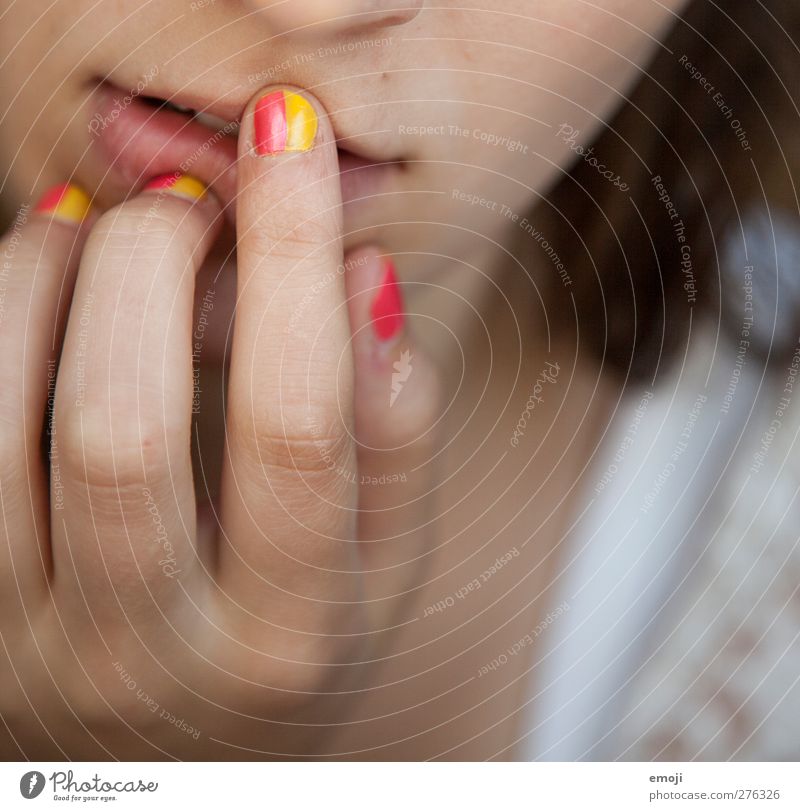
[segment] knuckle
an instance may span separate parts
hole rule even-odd
[[[165,469],[168,463],[163,422],[149,417],[138,417],[120,413],[112,415],[105,409],[84,409],[73,408],[64,413],[59,413],[56,425],[63,465],[69,468],[69,478],[93,489],[117,491],[142,484],[152,473]]]
[[[319,216],[306,219],[296,216],[293,211],[291,217],[281,216],[276,212],[269,212],[242,238],[247,248],[259,256],[269,256],[271,260],[302,262],[311,261],[316,250],[337,242],[340,238],[340,230],[331,216]]]
[[[325,474],[347,463],[350,451],[350,438],[337,419],[331,419],[328,412],[309,410],[299,420],[297,411],[292,412],[295,417],[283,420],[252,414],[245,424],[240,423],[236,430],[239,447],[243,449],[254,465],[276,471],[284,471],[296,474]]]
[[[264,703],[264,686],[269,689],[272,700],[282,715],[291,715],[310,707],[324,695],[334,689],[342,674],[342,665],[357,658],[358,635],[345,639],[340,634],[342,627],[356,631],[356,624],[346,609],[334,610],[326,612],[337,620],[327,622],[314,634],[300,634],[296,632],[286,632],[270,638],[268,649],[264,647],[263,628],[252,641],[252,645],[237,654],[231,670],[241,675],[254,688],[241,691],[239,697],[245,706]]]
[[[160,198],[155,196],[152,201],[142,198],[127,201],[101,215],[89,235],[86,253],[104,257],[120,255],[128,255],[135,251],[155,257],[167,254],[190,257],[191,251],[186,239],[181,238],[180,220],[171,215],[171,208],[165,200],[159,205]]]
[[[339,240],[339,232],[328,218],[311,218],[299,224],[295,224],[285,229],[281,238],[276,241],[276,249],[284,250],[293,255],[297,253],[304,256],[314,252],[318,247],[326,246]]]
[[[72,710],[88,728],[97,731],[118,729],[120,724],[143,730],[155,725],[156,718],[147,703],[150,691],[155,692],[152,678],[142,678],[141,672],[126,661],[109,661],[107,654],[102,658],[87,653],[84,668],[77,672],[73,671],[61,680],[61,689]],[[88,689],[87,681],[91,683],[92,689]],[[98,695],[102,696],[102,700],[98,700]]]
[[[269,685],[283,711],[293,713],[313,703],[328,687],[331,675],[330,668],[319,662],[309,663],[294,661],[273,659],[269,664],[259,669],[258,677],[262,679],[262,683]]]

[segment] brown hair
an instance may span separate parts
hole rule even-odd
[[[800,3],[774,0],[693,1],[621,109],[594,144],[594,155],[613,168],[629,188],[624,191],[598,174],[597,168],[583,159],[552,191],[541,213],[574,282],[555,295],[574,295],[586,345],[621,375],[654,379],[666,367],[666,360],[686,338],[690,320],[696,324],[701,308],[733,332],[741,327],[742,297],[726,297],[721,272],[724,236],[737,233],[744,211],[784,209],[798,226],[798,195],[794,180],[800,161],[800,140],[797,136],[800,100],[800,52],[794,38],[800,38]],[[762,347],[765,354],[776,355],[775,344]]]

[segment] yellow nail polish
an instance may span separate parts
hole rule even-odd
[[[312,148],[317,131],[318,125],[316,113],[310,102],[302,95],[289,91],[280,90],[269,93],[257,102],[253,115],[256,152],[261,155],[276,154],[287,151],[303,152]]]
[[[80,224],[89,212],[91,205],[91,199],[85,191],[72,184],[66,183],[50,188],[42,197],[34,210],[39,213],[50,214],[53,218],[72,224]]]
[[[185,175],[180,172],[173,172],[153,178],[144,186],[144,190],[153,190],[168,193],[191,200],[200,200],[206,195],[207,187],[201,181],[189,175]]]

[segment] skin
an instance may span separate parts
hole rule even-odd
[[[0,751],[9,758],[259,758],[275,756],[385,758],[511,758],[521,733],[522,711],[535,681],[537,642],[497,672],[475,675],[545,616],[558,577],[560,548],[588,462],[615,403],[615,389],[578,351],[575,326],[567,321],[557,334],[529,279],[507,255],[519,228],[498,207],[525,216],[575,157],[557,131],[566,121],[589,146],[685,3],[630,0],[512,2],[395,9],[391,2],[214,2],[32,2],[23,16],[4,2],[1,141],[10,200],[23,205],[52,184],[70,178],[94,194],[94,213],[79,229],[37,213],[5,237],[4,254],[15,239],[0,331],[2,501],[0,707]],[[160,69],[147,94],[226,98],[241,116],[235,173],[219,173],[200,203],[163,195],[153,218],[154,195],[110,165],[87,132],[98,78],[130,89],[157,64]],[[302,92],[319,112],[320,129],[311,152],[262,158],[253,152],[252,106],[270,88],[264,70],[283,65],[275,79]],[[375,159],[406,162],[386,195],[342,205],[336,144],[364,149]],[[409,316],[389,346],[376,341],[369,313],[386,254],[396,258]],[[214,283],[217,296],[202,371],[204,399],[193,446],[191,332],[201,296]],[[47,366],[59,360],[53,422],[63,507],[57,510],[38,440],[48,394]],[[549,361],[561,369],[512,452],[508,448],[537,377]],[[151,494],[180,573],[166,577],[145,489]],[[412,376],[389,411],[393,365],[406,350],[413,356]],[[482,585],[440,612],[430,608],[477,578]],[[526,148],[514,151],[485,143],[475,131],[505,136]],[[395,471],[407,479],[387,486],[363,483]],[[481,581],[488,568],[512,549],[512,562]],[[496,207],[467,204],[453,190],[478,195]],[[342,51],[343,44],[383,39],[384,44]],[[338,45],[340,55],[294,58]],[[79,317],[88,298],[93,302],[88,326]],[[219,410],[221,386],[227,385],[227,411]],[[353,476],[329,469],[328,456]],[[236,242],[236,268],[225,259]]]

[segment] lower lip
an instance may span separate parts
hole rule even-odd
[[[102,84],[96,89],[94,111],[88,126],[96,147],[126,191],[143,186],[151,177],[178,170],[196,176],[212,189],[221,201],[230,219],[235,220],[237,142],[234,136],[219,133],[179,112],[156,108],[108,84]],[[376,163],[340,149],[339,160],[342,200],[349,208],[386,191],[393,175],[401,170],[397,162]]]

